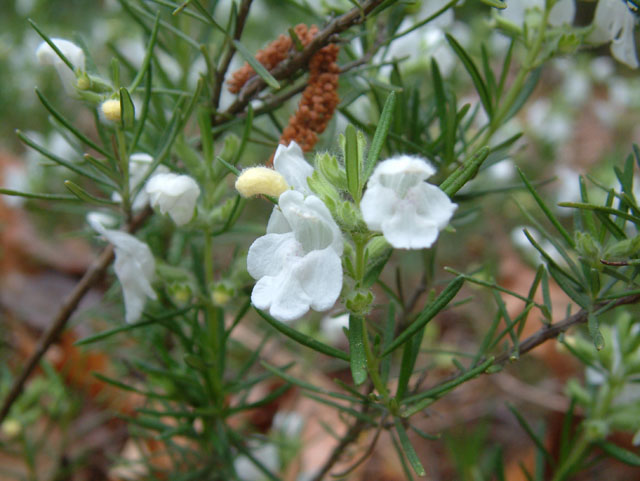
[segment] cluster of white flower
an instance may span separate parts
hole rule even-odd
[[[115,273],[121,284],[125,301],[126,321],[130,323],[136,321],[140,318],[147,296],[155,300],[156,296],[151,286],[155,272],[155,260],[148,246],[131,234],[106,228],[114,221],[110,217],[100,213],[93,212],[88,215],[87,220],[90,226],[115,246]],[[189,222],[193,218],[196,202],[201,190],[195,180],[188,176],[171,173],[165,166],[158,166],[153,175],[133,201],[132,206],[133,210],[140,210],[149,204],[163,215],[168,214],[179,227]],[[130,181],[130,190],[135,189],[142,182],[153,159],[150,155],[143,153],[131,154],[129,161]],[[113,193],[113,200],[121,200],[119,193]]]
[[[284,322],[301,318],[310,308],[319,311],[327,310],[334,305],[342,288],[343,273],[342,268],[343,236],[327,207],[311,190],[307,181],[314,171],[304,158],[301,149],[294,141],[287,146],[279,145],[274,158],[274,170],[257,167],[247,169],[237,178],[236,187],[243,196],[250,196],[259,193],[281,193],[269,220],[266,235],[257,239],[250,247],[247,260],[248,271],[257,281],[252,293],[252,304],[261,309],[268,309],[271,315]],[[449,222],[457,207],[439,187],[423,182],[434,173],[435,169],[421,158],[403,155],[380,162],[371,177],[360,206],[365,223],[373,231],[381,232],[393,247],[407,249],[427,248],[433,245],[439,233]]]
[[[594,18],[592,24],[592,30],[587,39],[594,44],[600,44],[611,43],[611,52],[614,58],[632,68],[638,68],[638,62],[634,34],[634,30],[637,20],[636,14],[632,10],[632,3],[625,0],[598,0]],[[537,9],[541,11],[544,7],[545,0],[508,0],[506,8],[500,12],[504,18],[519,26],[525,23],[527,13]],[[549,16],[549,24],[559,27],[564,24],[572,24],[576,11],[575,0],[557,0],[551,10]]]

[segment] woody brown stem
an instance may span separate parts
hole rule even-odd
[[[28,378],[50,347],[58,338],[65,328],[69,319],[85,295],[102,277],[114,258],[114,246],[108,245],[88,269],[69,295],[64,300],[49,326],[40,338],[34,351],[26,362],[20,374],[14,381],[0,409],[0,424],[6,418],[13,404],[21,393]],[[127,228],[127,232],[133,232],[139,228],[150,214],[151,210],[147,209],[131,221]]]

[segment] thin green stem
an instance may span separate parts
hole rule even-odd
[[[487,130],[479,145],[482,146],[487,145],[489,141],[500,127],[515,103],[520,93],[528,75],[535,66],[543,46],[546,28],[548,23],[550,8],[550,3],[545,1],[545,8],[541,22],[532,45],[522,66],[515,79],[490,122]]]
[[[130,219],[131,210],[130,187],[130,182],[129,159],[124,132],[120,126],[116,126],[115,130],[120,167],[122,174],[121,194],[122,200],[122,205],[126,218]]]

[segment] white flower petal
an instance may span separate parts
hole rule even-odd
[[[291,141],[289,146],[279,145],[276,151],[273,162],[275,170],[281,174],[285,179],[288,185],[308,196],[312,192],[308,185],[307,180],[313,173],[314,169],[304,158],[302,150],[296,142]]]
[[[361,209],[364,221],[371,230],[381,231],[389,243],[396,248],[420,249],[430,247],[436,240],[439,232],[448,224],[457,206],[451,202],[447,195],[435,185],[427,184],[424,180],[434,173],[434,168],[424,160],[417,157],[402,155],[381,162],[375,169],[361,203]]]
[[[56,69],[66,91],[69,93],[73,92],[76,80],[76,75],[62,59],[57,54],[47,42],[42,42],[36,50],[36,55],[40,64],[45,65],[53,65]],[[85,58],[84,51],[74,43],[64,39],[52,38],[51,40],[73,66],[75,70],[84,71],[85,67]]]
[[[292,258],[300,257],[304,254],[302,247],[296,240],[293,232],[281,234],[268,234],[255,240],[249,249],[247,257],[247,269],[250,275],[255,279],[259,279],[265,276],[276,276],[285,268]]]
[[[335,303],[339,295],[342,288],[342,281],[343,277],[341,259],[331,247],[321,250],[315,250],[306,255],[300,263],[296,264],[295,268],[294,275],[298,280],[301,288],[311,298],[310,307],[317,311],[322,311],[330,309]]]
[[[594,29],[588,37],[588,40],[595,43],[605,43],[611,41],[611,50],[614,57],[621,62],[633,68],[638,68],[637,52],[635,48],[634,29],[636,21],[635,15],[630,11],[625,2],[618,0],[599,0],[594,17],[593,23]]]
[[[416,208],[412,203],[406,202],[397,209],[394,215],[383,222],[382,229],[383,235],[391,245],[397,248],[410,249],[416,249],[429,248],[436,241],[439,231],[437,225],[429,219],[421,216],[416,212]]]
[[[305,198],[302,192],[291,190],[280,195],[279,205],[272,213],[266,235],[257,239],[251,246],[247,258],[247,270],[257,281],[252,292],[252,303],[260,309],[268,309],[272,316],[282,321],[290,321],[301,317],[311,308],[318,310],[328,310],[336,301],[342,288],[342,268],[340,256],[343,249],[342,234],[327,208],[319,198],[311,195]]]
[[[180,226],[189,222],[193,216],[196,202],[200,192],[198,184],[190,177],[186,175],[180,175],[172,173],[157,173],[146,183],[145,190],[149,197],[150,202],[153,208],[159,209],[162,214],[169,214],[175,223]]]
[[[320,199],[314,196],[305,197],[299,191],[287,191],[280,196],[279,206],[285,218],[295,234],[296,238],[302,245],[306,252],[318,249],[323,249],[332,244],[338,254],[342,253],[343,245],[340,231],[328,209]]]
[[[291,321],[302,317],[309,309],[312,299],[301,287],[296,277],[293,273],[295,265],[290,265],[277,276],[266,276],[261,278],[256,284],[252,292],[251,298],[254,305],[259,308],[264,309],[269,309],[270,314],[277,319],[283,321]]]
[[[410,190],[408,197],[412,199],[417,207],[417,214],[422,217],[427,217],[434,222],[439,230],[444,229],[449,223],[457,207],[441,189],[433,184],[423,183]]]
[[[574,0],[559,0],[552,8],[549,14],[549,23],[553,26],[560,26],[564,24],[572,24],[575,14],[576,9]]]
[[[638,68],[638,61],[637,57],[634,32],[635,22],[635,16],[628,10],[623,19],[623,25],[619,36],[613,39],[611,46],[611,52],[616,59],[621,62],[632,68]]]
[[[392,189],[377,185],[369,185],[363,196],[360,204],[360,208],[365,222],[370,229],[376,231],[382,231],[382,223],[393,214],[395,204],[400,200]]]
[[[155,274],[155,260],[148,246],[132,235],[121,231],[106,229],[105,224],[110,218],[99,213],[90,213],[87,217],[89,224],[98,232],[114,245],[115,260],[114,265],[114,270],[123,290],[125,304],[126,322],[130,323],[137,321],[142,313],[147,296],[154,299],[158,298],[151,285]]]
[[[267,234],[274,233],[276,234],[292,232],[291,226],[290,226],[279,207],[275,206],[269,219],[266,231]]]

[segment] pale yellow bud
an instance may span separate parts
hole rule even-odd
[[[104,118],[110,121],[119,123],[121,119],[121,108],[120,101],[116,99],[105,100],[101,105],[101,110]]]
[[[251,197],[257,195],[269,195],[277,198],[289,188],[283,176],[275,170],[265,167],[252,167],[244,170],[236,181],[235,188],[243,197]]]
[[[4,421],[1,426],[3,434],[8,438],[13,438],[21,432],[22,428],[21,424],[17,420],[13,419],[9,419]]]

